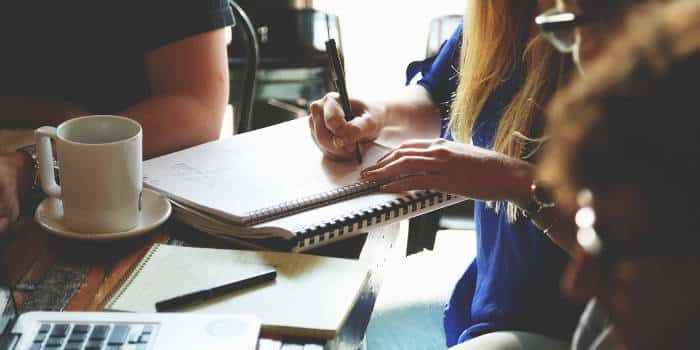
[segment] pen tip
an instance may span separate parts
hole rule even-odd
[[[360,151],[359,144],[357,144],[355,150],[355,157],[358,163],[358,164],[362,164],[362,156]]]

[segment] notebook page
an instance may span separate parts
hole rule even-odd
[[[144,184],[188,205],[236,222],[242,222],[251,212],[321,193],[357,182],[362,168],[375,162],[389,150],[376,144],[363,145],[363,165],[359,166],[355,161],[335,161],[325,158],[312,139],[308,125],[308,118],[300,118],[295,120],[191,148],[144,162]]]
[[[261,264],[232,264],[230,257],[220,254],[202,254],[196,255],[201,259],[201,263],[192,264],[193,256],[188,255],[188,248],[156,244],[146,255],[131,275],[105,306],[106,309],[126,311],[149,310],[144,312],[155,312],[155,302],[160,301],[199,290],[211,288],[249,277],[269,270],[272,266]],[[217,269],[202,268],[205,266],[224,266],[227,268]]]
[[[273,282],[230,294],[180,311],[203,313],[231,313],[254,314],[262,320],[265,334],[278,334],[284,336],[303,336],[332,338],[345,320],[367,278],[368,267],[359,261],[299,254],[196,248],[160,245],[156,252],[119,297],[110,301],[105,308],[111,310],[139,312],[155,312],[155,302],[209,285],[220,276],[238,276],[274,266],[277,271],[277,279]]]

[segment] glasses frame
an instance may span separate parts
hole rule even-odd
[[[588,24],[594,21],[594,17],[578,14],[571,12],[562,11],[556,8],[552,8],[539,15],[535,18],[535,22],[546,39],[558,50],[563,53],[570,53],[574,50],[575,43],[570,44],[559,38],[558,33],[565,31],[570,35],[574,35],[574,32],[577,27]]]

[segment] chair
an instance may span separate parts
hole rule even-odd
[[[229,0],[229,5],[232,9],[239,29],[240,30],[246,46],[246,56],[247,64],[245,70],[243,82],[243,88],[237,106],[234,107],[235,113],[233,123],[234,121],[234,129],[236,133],[242,133],[252,130],[253,121],[253,107],[255,98],[256,80],[256,74],[259,66],[260,58],[260,50],[258,41],[256,31],[249,17],[243,9],[233,0]],[[229,67],[231,67],[231,62],[229,59]]]
[[[239,19],[239,27],[232,32],[233,42],[241,44],[228,46],[229,68],[232,73],[230,101],[235,104],[240,102],[245,105],[238,106],[236,116],[243,116],[236,119],[237,131],[250,131],[294,119],[307,111],[309,102],[324,96],[332,83],[327,73],[328,62],[323,43],[329,37],[339,38],[339,25],[337,16],[313,9],[300,9],[279,1],[235,0],[235,3],[246,11],[251,22],[255,25],[254,29],[243,28],[243,22]],[[256,69],[256,80],[255,85],[243,82],[253,80],[250,62],[250,51],[247,47],[253,37],[258,37],[259,60]],[[252,115],[252,122],[244,117]],[[248,32],[248,38],[243,37],[244,31]]]

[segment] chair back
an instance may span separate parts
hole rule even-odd
[[[251,130],[253,123],[253,108],[255,99],[256,81],[256,77],[260,59],[260,50],[256,30],[246,12],[233,0],[229,0],[229,5],[233,11],[236,22],[236,28],[241,32],[245,48],[247,65],[244,72],[243,87],[238,103],[234,107],[234,116],[233,120],[235,133],[243,133]],[[231,70],[232,63],[229,56],[229,69]]]
[[[451,37],[454,32],[461,23],[463,19],[463,15],[451,14],[453,15],[446,15],[435,18],[430,22],[429,32],[426,49],[426,57],[432,57],[438,53],[443,42]]]

